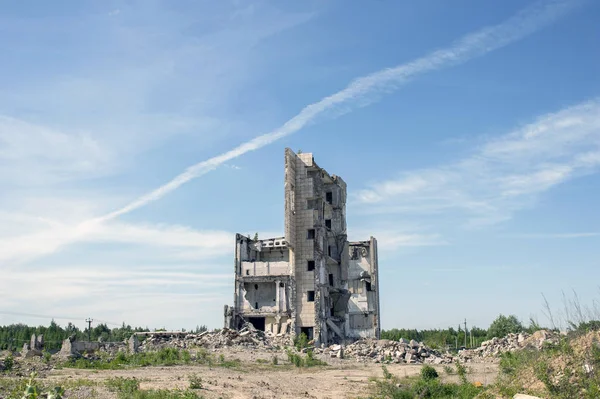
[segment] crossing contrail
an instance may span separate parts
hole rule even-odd
[[[261,148],[298,131],[318,118],[344,105],[346,112],[353,107],[364,106],[369,100],[368,96],[380,94],[394,90],[418,75],[462,63],[474,58],[481,56],[519,40],[552,23],[583,2],[579,0],[554,0],[552,1],[539,1],[517,13],[507,20],[497,25],[489,26],[461,38],[448,47],[437,50],[413,61],[390,68],[384,69],[352,81],[346,88],[305,107],[296,115],[275,130],[259,136],[224,153],[191,166],[167,183],[148,193],[119,209],[96,219],[96,223],[116,218],[157,200],[186,183],[213,170],[224,163],[247,153]]]

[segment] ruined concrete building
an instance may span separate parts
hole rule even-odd
[[[366,241],[352,242],[347,241],[346,218],[346,184],[341,177],[330,174],[316,164],[311,153],[296,153],[286,148],[285,155],[285,236],[258,240],[237,233],[235,245],[235,290],[233,307],[225,306],[225,327],[238,329],[246,322],[250,322],[258,329],[274,333],[305,334],[319,344],[338,343],[365,337],[380,338],[380,324],[377,243],[373,237]]]

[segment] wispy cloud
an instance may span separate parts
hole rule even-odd
[[[370,188],[358,192],[353,199],[358,203],[369,205],[369,212],[425,214],[432,214],[450,211],[461,211],[467,215],[471,224],[494,223],[508,219],[517,211],[533,203],[537,195],[575,177],[596,172],[600,166],[600,100],[592,100],[539,118],[534,122],[498,138],[490,140],[475,150],[471,156],[455,163],[422,170],[403,172],[399,178],[372,184]]]
[[[82,132],[74,132],[70,134],[10,117],[0,116],[0,167],[0,182],[21,186],[35,184],[49,185],[58,182],[76,179],[96,177],[108,172],[112,166],[113,157],[110,151],[104,147],[88,133]]]
[[[191,166],[185,171],[167,183],[121,208],[98,219],[98,222],[114,219],[159,199],[193,179],[203,175],[223,164],[248,152],[254,151],[296,132],[321,117],[347,112],[356,107],[364,106],[373,100],[373,96],[394,90],[418,75],[462,63],[500,48],[521,39],[553,22],[581,3],[583,1],[540,1],[529,7],[524,9],[506,21],[498,25],[487,27],[461,38],[448,48],[437,50],[423,57],[408,63],[379,71],[367,76],[356,79],[344,89],[305,107],[294,117],[275,130],[257,137],[227,152]]]
[[[22,234],[15,234],[14,230],[10,235],[6,235],[0,242],[0,264],[5,264],[9,262],[16,264],[55,252],[65,243],[74,241],[96,243],[105,243],[135,245],[148,251],[154,251],[161,250],[168,253],[169,257],[180,260],[205,259],[228,253],[231,249],[233,233],[224,231],[199,231],[184,226],[168,225],[120,223],[116,222],[101,224],[90,224],[82,223],[74,225],[54,222],[46,226],[46,222],[42,222],[32,231]],[[0,219],[8,224],[8,218]],[[22,219],[18,219],[14,224],[18,225]]]
[[[159,199],[188,182],[244,154],[261,148],[298,131],[307,125],[315,122],[321,117],[339,114],[364,105],[373,100],[375,95],[382,94],[396,89],[418,75],[458,64],[500,48],[524,37],[556,20],[582,2],[578,1],[542,1],[521,11],[506,21],[498,25],[487,27],[461,38],[448,48],[437,50],[423,57],[402,65],[382,70],[355,80],[342,90],[305,107],[295,116],[276,129],[253,139],[229,151],[194,165],[167,183],[120,208],[99,217],[91,218],[80,223],[53,231],[35,233],[35,242],[45,242],[42,246],[30,251],[28,256],[51,253],[64,245],[79,240],[99,229],[101,224],[108,222]],[[431,175],[410,177],[402,181],[393,181],[383,184],[388,186],[383,192],[394,194],[414,192],[421,189],[425,181],[439,180],[438,185],[453,178],[451,173],[447,174],[437,171]],[[359,195],[362,200],[378,201],[382,193],[375,190],[366,190]],[[460,201],[465,206],[472,208],[488,208],[488,203],[473,201],[468,203]],[[518,176],[512,184],[515,190],[519,189]],[[551,179],[552,176],[545,175],[536,177]],[[6,251],[10,252],[10,245],[5,244]],[[26,247],[17,246],[22,253]],[[562,173],[559,169],[554,173]]]
[[[413,232],[419,228],[412,229],[410,232],[408,226],[403,230],[386,227],[376,226],[370,225],[368,228],[354,229],[349,232],[349,240],[352,241],[364,240],[366,237],[373,236],[377,239],[379,248],[383,251],[388,252],[392,252],[400,248],[407,247],[417,247],[438,246],[449,245],[448,241],[438,234]]]
[[[529,239],[527,238],[536,239],[566,239],[581,238],[600,237],[600,232],[579,232],[577,233],[537,233],[519,234],[511,235],[511,237],[518,238],[522,238]]]

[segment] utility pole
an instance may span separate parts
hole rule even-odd
[[[464,323],[465,328],[465,332],[464,343],[465,349],[467,346],[467,326],[466,317]]]
[[[94,321],[92,320],[94,319],[88,318],[84,321],[88,323],[88,341],[91,342],[91,323]]]

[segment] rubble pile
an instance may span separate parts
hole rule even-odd
[[[269,349],[293,344],[288,335],[282,334],[276,335],[257,330],[250,324],[247,324],[239,331],[226,328],[216,331],[208,331],[197,334],[190,333],[168,332],[155,332],[147,334],[146,340],[140,344],[139,349],[143,351],[160,349],[166,347],[170,347],[183,349],[200,346],[212,349],[235,346]]]
[[[541,349],[545,343],[558,344],[559,334],[544,330],[540,330],[530,334],[526,333],[510,334],[502,338],[493,338],[490,340],[484,341],[479,348],[461,350],[458,355],[461,360],[466,362],[483,359],[496,358],[503,353],[528,348]]]
[[[426,346],[422,343],[412,340],[401,339],[400,341],[363,339],[355,342],[343,347],[340,345],[333,345],[322,350],[323,354],[338,358],[347,357],[353,357],[362,362],[386,363],[417,363],[440,364],[447,364],[452,363],[453,357],[448,354],[443,354]]]

